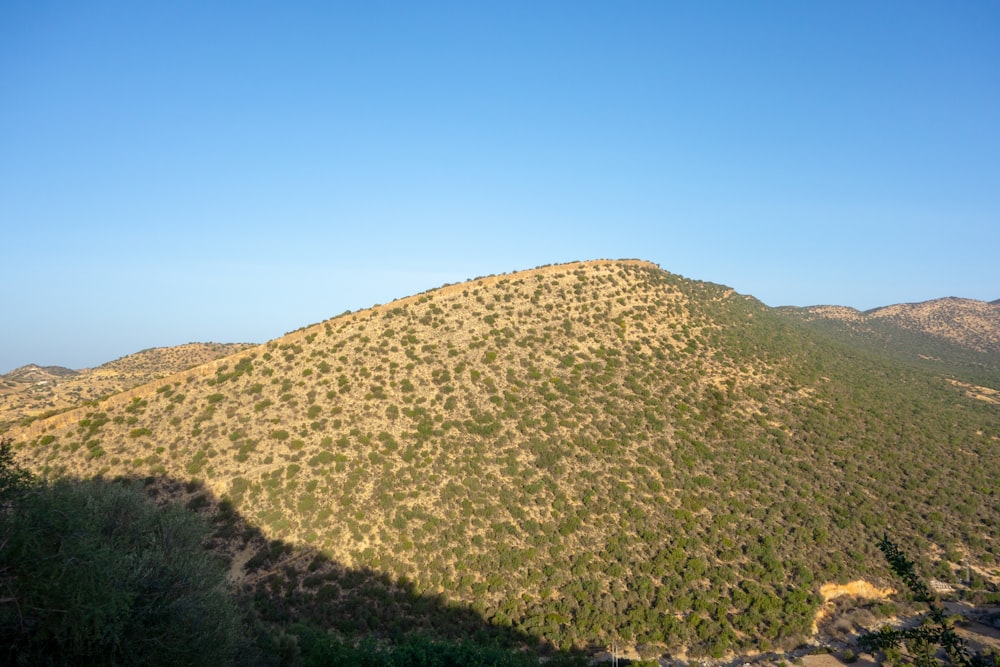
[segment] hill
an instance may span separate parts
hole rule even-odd
[[[950,297],[918,303],[887,306],[864,312],[841,306],[815,306],[804,308],[781,308],[781,312],[803,322],[813,331],[852,347],[890,358],[895,361],[947,375],[961,381],[1000,391],[1000,304]]]
[[[5,380],[12,382],[33,383],[42,383],[77,375],[77,371],[68,368],[57,366],[51,366],[41,367],[34,364],[30,364],[13,370],[2,376]]]
[[[983,353],[1000,354],[1000,304],[949,297],[920,303],[900,304],[875,309],[867,312],[866,316],[888,320],[901,327],[952,341],[961,346]]]
[[[176,481],[165,491],[198,508],[217,498],[234,580],[242,583],[269,621],[312,620],[346,634],[403,629],[399,605],[405,602],[407,623],[419,626],[421,609],[466,609],[493,626],[563,647],[595,647],[622,640],[683,656],[794,647],[811,633],[825,584],[887,576],[874,542],[886,530],[913,547],[944,581],[965,558],[986,574],[996,573],[1000,551],[1000,498],[994,464],[1000,451],[999,411],[939,376],[818,333],[796,315],[777,311],[723,286],[687,280],[643,261],[600,261],[548,267],[452,285],[311,326],[268,343],[12,431],[23,459],[45,474],[125,476]]]
[[[16,369],[0,377],[0,430],[24,419],[67,409],[117,393],[251,347],[247,344],[191,343],[173,347],[147,349],[112,361],[93,369],[74,370],[57,366],[41,367],[33,364]]]

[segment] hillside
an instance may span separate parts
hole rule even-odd
[[[725,287],[683,279],[646,262],[602,261],[548,267],[457,284],[316,324],[269,343],[12,431],[24,460],[47,474],[126,476],[166,480],[193,507],[224,498],[222,513],[247,520],[246,531],[223,521],[234,577],[252,592],[267,620],[309,619],[347,634],[402,626],[394,591],[403,591],[410,617],[435,609],[466,610],[495,626],[559,646],[595,647],[622,640],[687,656],[793,647],[810,634],[824,584],[887,576],[873,540],[887,530],[927,559],[941,555],[935,576],[954,579],[950,565],[967,558],[985,573],[996,572],[1000,555],[1000,493],[994,468],[1000,449],[1000,411],[938,376],[846,346]]]
[[[190,343],[179,346],[147,349],[118,359],[92,369],[74,370],[57,366],[40,367],[33,364],[16,369],[0,377],[0,430],[25,419],[70,408],[111,395],[252,347],[246,344]]]
[[[816,306],[804,308],[780,308],[782,313],[798,319],[815,331],[850,346],[977,385],[983,385],[994,390],[1000,390],[1000,304],[950,297],[918,303],[891,305],[863,312],[840,306]]]
[[[68,368],[57,366],[51,366],[41,367],[34,364],[30,364],[13,370],[1,377],[6,381],[12,382],[29,383],[42,383],[78,375],[77,371]]]
[[[878,308],[867,312],[868,317],[888,320],[901,327],[952,341],[961,346],[983,353],[1000,354],[1000,304],[950,297],[918,303],[900,304]]]

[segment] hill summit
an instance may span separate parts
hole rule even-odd
[[[995,569],[1000,551],[1000,521],[993,464],[1000,452],[998,412],[934,374],[849,350],[813,333],[797,320],[723,286],[688,280],[642,261],[593,261],[474,279],[322,322],[259,346],[16,430],[20,455],[47,474],[187,480],[193,489],[203,488],[271,540],[311,557],[294,560],[242,533],[228,534],[234,579],[272,591],[268,611],[279,619],[314,617],[342,632],[389,627],[399,621],[387,596],[372,589],[372,573],[405,584],[412,595],[446,606],[462,605],[493,625],[568,648],[624,641],[705,655],[793,646],[809,635],[822,600],[820,585],[885,574],[873,539],[889,529],[921,550]]]
[[[868,317],[885,319],[903,328],[924,332],[933,336],[949,340],[963,346],[983,353],[1000,354],[1000,304],[953,297],[948,297],[919,303],[900,304],[878,308],[865,312]]]

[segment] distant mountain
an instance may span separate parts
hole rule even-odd
[[[949,340],[961,346],[983,353],[1000,354],[1000,304],[952,297],[918,303],[900,304],[873,309],[864,313],[869,317],[880,318],[904,328]]]
[[[13,370],[1,377],[6,380],[13,382],[35,383],[52,381],[74,376],[79,373],[71,369],[59,366],[50,366],[42,367],[34,364],[30,364]]]
[[[514,634],[526,643],[595,649],[615,643],[681,659],[795,647],[808,638],[829,590],[876,590],[873,586],[823,587],[864,579],[884,589],[891,580],[874,542],[887,531],[941,579],[958,583],[953,571],[967,559],[990,587],[1000,574],[1000,507],[995,464],[1000,458],[1000,409],[947,379],[941,368],[990,377],[990,356],[937,334],[915,332],[891,318],[841,309],[773,309],[721,285],[691,281],[641,261],[594,261],[476,279],[335,318],[80,408],[12,429],[19,455],[41,474],[144,478],[152,491],[210,513],[234,581],[268,623],[310,622],[350,638],[374,633],[387,640],[410,631],[467,636],[480,624]],[[907,342],[948,353],[944,361],[922,366]]]
[[[93,369],[73,370],[57,366],[41,367],[33,364],[22,367],[0,377],[0,427],[40,414],[62,410],[117,393],[251,347],[247,344],[191,343],[180,346],[148,349],[126,356]]]
[[[781,308],[781,312],[799,319],[816,331],[832,336],[844,343],[882,355],[996,389],[1000,389],[1000,304],[949,297],[918,303],[887,306],[863,312],[840,306],[816,306],[804,308]]]

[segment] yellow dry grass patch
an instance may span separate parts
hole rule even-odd
[[[864,580],[858,580],[843,584],[830,583],[820,586],[820,593],[826,603],[840,597],[849,596],[871,600],[884,600],[896,592],[893,588],[880,588]]]
[[[820,588],[820,593],[825,603],[819,608],[813,623],[813,634],[818,633],[818,624],[832,611],[833,607],[830,603],[835,600],[842,597],[852,597],[865,600],[886,600],[897,591],[892,588],[880,588],[864,580],[857,580],[843,584],[832,583],[823,584]]]
[[[948,378],[948,382],[955,386],[960,387],[965,391],[966,395],[977,400],[992,404],[1000,404],[1000,391],[991,388],[974,385],[956,380]]]

